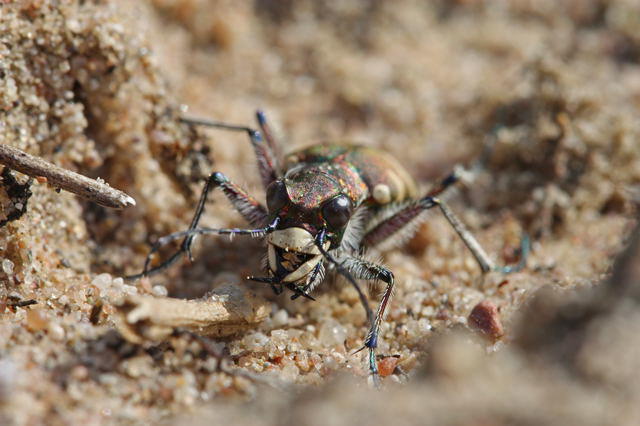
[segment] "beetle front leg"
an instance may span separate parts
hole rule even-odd
[[[133,280],[159,272],[167,268],[176,262],[180,257],[185,252],[191,261],[193,259],[191,251],[191,247],[196,236],[202,234],[202,232],[189,232],[198,229],[198,225],[204,211],[209,194],[212,189],[220,188],[236,210],[251,224],[255,226],[265,226],[268,220],[266,209],[243,189],[229,180],[225,175],[219,172],[214,172],[208,178],[203,189],[195,212],[189,227],[187,231],[180,233],[175,233],[159,239],[165,243],[154,246],[154,250],[147,255],[143,272],[125,278],[129,280]],[[156,267],[149,269],[148,266],[152,255],[160,246],[174,240],[177,234],[183,235],[184,239],[179,250],[173,254],[166,260]],[[243,232],[226,232],[226,234],[234,235]],[[246,230],[247,232],[252,231],[257,230]]]
[[[220,188],[232,205],[245,219],[250,224],[256,226],[260,226],[265,224],[267,219],[266,209],[256,200],[247,193],[244,189],[230,181],[225,175],[219,172],[215,172],[210,175],[205,184],[195,212],[194,216],[188,229],[195,229],[198,225],[205,208],[208,196],[211,189]],[[183,243],[181,251],[185,251],[192,262],[193,258],[191,251],[191,247],[196,235],[186,238]]]
[[[316,246],[323,256],[335,267],[337,272],[348,280],[357,292],[367,315],[367,319],[371,327],[368,335],[365,341],[365,345],[359,351],[369,346],[369,369],[377,385],[377,366],[375,358],[375,349],[377,345],[377,331],[378,327],[374,324],[379,323],[378,315],[374,316],[367,298],[361,289],[352,273],[344,263],[351,261],[352,268],[358,263],[359,259],[348,256],[344,259],[337,259],[323,247],[325,240],[327,231],[324,227],[318,234],[315,242]],[[393,281],[393,274],[389,271],[387,271],[392,283]],[[389,294],[387,301],[391,293],[389,290]],[[381,305],[378,310],[379,314]],[[385,307],[387,302],[384,302]]]
[[[134,279],[154,273],[165,268],[171,264],[177,256],[186,251],[184,248],[184,242],[198,235],[227,235],[231,236],[238,235],[245,235],[255,237],[262,237],[274,231],[279,221],[278,217],[271,223],[264,227],[252,229],[232,228],[215,228],[201,227],[191,228],[185,231],[176,232],[165,236],[159,239],[153,246],[147,257],[143,271],[139,276],[135,276],[125,277],[128,279]],[[152,256],[161,247],[173,241],[184,237],[182,248],[167,261],[149,271],[148,267]]]
[[[215,172],[208,178],[207,185],[212,185],[221,189],[236,211],[238,211],[248,223],[254,226],[264,226],[268,219],[268,214],[266,209],[263,205],[250,195],[241,187],[228,179],[223,173]],[[206,187],[197,206],[201,214],[204,209],[206,201],[208,189]],[[193,221],[191,227],[197,226],[196,216],[194,216],[195,226]]]
[[[342,265],[357,279],[370,280],[380,280],[387,284],[374,318],[371,320],[370,329],[368,333],[363,346],[359,351],[365,348],[369,348],[369,367],[372,374],[376,376],[378,372],[375,354],[378,342],[379,328],[383,318],[394,288],[394,274],[386,268],[375,263],[359,258],[349,256],[342,259]],[[364,309],[369,309],[367,305]]]

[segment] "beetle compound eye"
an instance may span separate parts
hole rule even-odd
[[[350,219],[353,207],[350,199],[344,195],[340,195],[324,203],[322,210],[322,215],[327,224],[334,229],[339,229],[345,226]]]
[[[267,187],[266,192],[266,196],[267,206],[270,213],[278,212],[284,207],[286,206],[289,201],[289,197],[287,191],[285,183],[282,181],[278,180],[273,182]]]

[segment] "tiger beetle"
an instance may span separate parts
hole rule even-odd
[[[142,273],[127,278],[134,279],[159,272],[176,262],[184,253],[193,261],[191,247],[197,235],[244,235],[266,239],[267,255],[264,264],[265,276],[246,278],[253,281],[269,284],[277,295],[286,288],[293,292],[292,299],[300,297],[315,300],[310,294],[324,279],[325,270],[333,271],[345,277],[355,289],[366,312],[370,328],[363,345],[357,352],[366,348],[369,352],[368,362],[370,372],[377,384],[376,350],[380,325],[394,288],[394,275],[390,270],[363,257],[364,249],[374,247],[397,236],[399,232],[414,229],[410,226],[424,212],[433,208],[439,209],[472,254],[483,273],[494,271],[508,273],[520,270],[525,265],[529,239],[523,236],[519,263],[513,266],[497,267],[478,242],[443,200],[438,197],[460,179],[460,171],[456,170],[422,197],[416,197],[416,186],[412,178],[394,158],[381,150],[355,145],[319,144],[310,146],[281,158],[276,141],[263,113],[258,111],[256,115],[259,129],[207,120],[181,118],[184,123],[247,133],[257,158],[258,169],[266,194],[266,207],[220,172],[213,172],[206,181],[190,226],[186,231],[172,233],[157,240],[147,257]],[[233,206],[252,227],[248,228],[211,228],[199,226],[209,192],[218,187]],[[379,305],[374,314],[357,280],[382,281],[387,284]],[[160,247],[179,239],[183,240],[180,249],[158,266],[150,268],[151,257]]]

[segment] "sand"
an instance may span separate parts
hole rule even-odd
[[[28,177],[17,172],[0,182],[0,221],[13,216],[0,230],[0,423],[18,424],[204,423],[209,424],[569,424],[637,424],[640,361],[636,214],[640,176],[640,27],[640,7],[631,0],[511,1],[227,2],[223,1],[53,2],[33,0],[0,4],[0,142],[93,178],[99,178],[136,199],[136,206],[118,210],[100,207],[34,178],[25,194]],[[327,280],[315,294],[316,302],[273,295],[270,289],[243,279],[259,272],[264,245],[253,239],[200,238],[193,263],[183,260],[162,274],[130,283],[121,277],[139,272],[154,240],[188,226],[205,177],[214,170],[224,172],[263,202],[264,195],[246,134],[196,128],[178,121],[184,114],[253,126],[255,109],[264,109],[285,152],[319,141],[355,142],[382,149],[396,157],[425,189],[457,165],[480,165],[473,181],[462,184],[449,201],[498,264],[516,262],[519,237],[525,231],[532,239],[532,252],[522,273],[484,275],[443,217],[434,211],[406,244],[376,254],[396,275],[397,287],[380,335],[382,389],[371,390],[363,352],[355,354],[367,332],[366,318],[355,291],[342,281]],[[154,335],[147,319],[135,325],[136,338],[121,332],[122,304],[140,297],[187,299],[176,303],[208,303],[232,284],[267,316],[246,316],[212,338],[181,330]],[[203,221],[209,226],[244,226],[219,193],[208,206]]]

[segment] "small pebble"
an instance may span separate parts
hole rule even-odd
[[[243,342],[247,350],[254,351],[264,351],[265,347],[269,341],[269,338],[265,334],[260,332],[256,332],[248,335],[243,338]]]
[[[122,290],[124,294],[130,295],[134,295],[138,293],[138,291],[137,287],[130,285],[122,285]]]
[[[308,354],[305,352],[298,352],[294,357],[297,366],[301,371],[306,372],[310,371],[312,365],[309,358]]]
[[[343,344],[347,336],[347,332],[346,328],[335,319],[330,318],[326,320],[321,324],[318,336],[318,338],[323,345],[329,346],[333,346]]]
[[[13,262],[8,259],[3,259],[1,264],[3,272],[7,275],[11,275],[13,274],[14,266]]]
[[[35,332],[43,330],[47,327],[48,321],[46,317],[42,311],[38,309],[32,309],[28,311],[26,316],[27,326],[30,330]]]
[[[65,337],[65,332],[64,328],[60,325],[54,322],[50,322],[48,326],[48,333],[51,338],[57,341],[62,341]]]
[[[166,287],[162,285],[155,285],[154,287],[153,285],[152,291],[155,296],[164,297],[165,297],[168,295],[168,291]]]
[[[377,362],[379,375],[382,377],[386,377],[392,375],[399,361],[399,357],[389,356],[391,357],[386,357],[381,360]]]
[[[497,307],[490,300],[484,300],[477,304],[473,309],[468,319],[469,324],[480,331],[486,336],[495,341],[504,335],[504,330],[499,315]]]
[[[299,370],[295,362],[285,357],[286,362],[283,362],[284,366],[281,370],[281,376],[284,381],[289,382],[294,382],[299,375]]]
[[[71,369],[70,376],[71,378],[75,380],[82,381],[86,380],[89,376],[89,370],[83,365],[77,365]]]
[[[102,273],[93,278],[91,284],[97,287],[101,290],[106,290],[107,287],[111,285],[112,281],[112,278],[110,274],[106,273]]]
[[[281,327],[287,324],[289,319],[289,316],[286,310],[282,309],[281,309],[277,311],[273,317],[272,321],[274,327]]]

